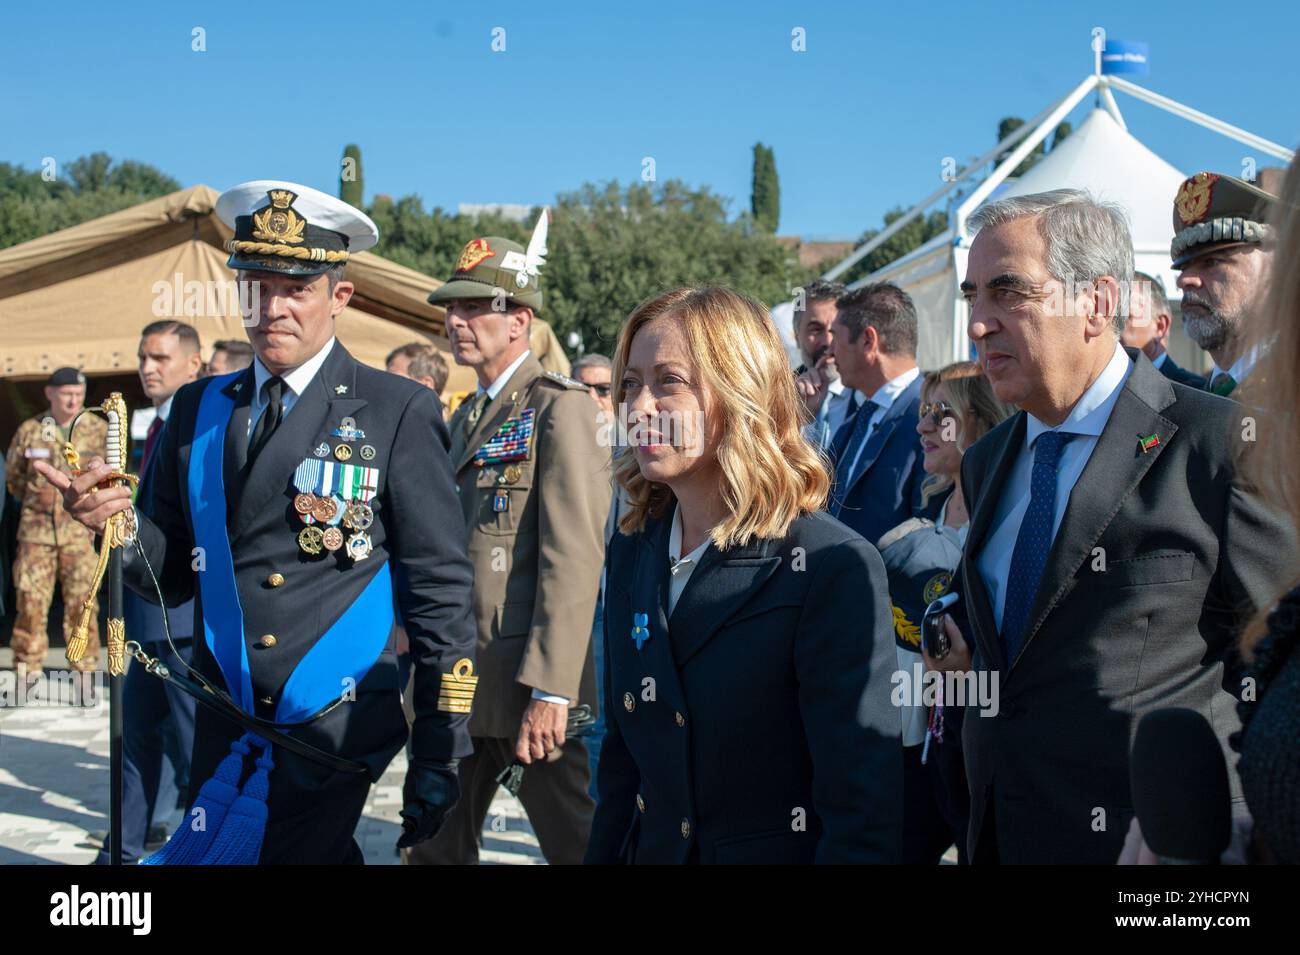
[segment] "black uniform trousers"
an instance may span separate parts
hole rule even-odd
[[[519,796],[549,865],[581,865],[587,847],[595,804],[589,793],[590,773],[588,752],[582,738],[569,738],[560,749],[560,757],[552,761],[535,762],[526,768]],[[461,800],[448,816],[437,836],[410,849],[408,864],[477,864],[483,837],[483,828],[498,785],[495,778],[515,759],[515,740],[474,737],[474,754],[461,760],[459,768]]]

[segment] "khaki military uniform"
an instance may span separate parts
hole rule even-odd
[[[60,585],[64,607],[64,640],[70,637],[80,615],[82,601],[92,586],[96,560],[92,532],[72,519],[63,508],[62,496],[32,465],[39,459],[68,472],[62,448],[66,435],[48,412],[24,422],[13,438],[6,457],[6,481],[9,493],[22,501],[14,575],[18,609],[11,641],[15,664],[24,665],[30,675],[41,671],[48,648],[47,620],[56,580]],[[106,453],[107,424],[98,416],[84,415],[75,429],[75,444],[83,462]],[[99,647],[97,621],[92,615],[87,654],[72,669],[87,671],[95,669]]]
[[[597,408],[580,383],[548,371],[530,354],[472,425],[473,398],[465,399],[451,420],[451,456],[468,533],[468,552],[474,567],[473,609],[476,620],[478,685],[469,725],[476,753],[460,763],[462,798],[436,838],[411,850],[410,862],[467,863],[477,860],[478,840],[496,786],[495,776],[512,761],[521,721],[533,689],[595,707],[597,698],[589,637],[604,557],[603,528],[611,501],[610,453],[598,443]],[[571,739],[545,762],[533,764],[526,770],[520,796],[548,862],[579,863],[584,853],[592,816],[586,748],[580,739]],[[516,460],[477,466],[475,453],[532,408],[534,433],[526,451]]]

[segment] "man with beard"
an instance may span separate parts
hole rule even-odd
[[[796,371],[796,382],[800,395],[813,418],[803,431],[809,440],[825,449],[829,448],[833,437],[845,420],[861,404],[862,399],[842,382],[831,348],[831,326],[837,311],[837,299],[847,291],[843,284],[818,280],[805,287],[802,306],[794,309],[794,334],[804,362]]]
[[[1177,284],[1183,294],[1182,311],[1185,330],[1189,337],[1214,358],[1214,366],[1205,384],[1208,390],[1222,396],[1230,395],[1252,370],[1258,355],[1244,346],[1249,315],[1263,298],[1272,256],[1273,229],[1266,222],[1275,197],[1251,184],[1230,176],[1201,171],[1181,184],[1174,202],[1174,237],[1171,248],[1172,267],[1180,272]]]

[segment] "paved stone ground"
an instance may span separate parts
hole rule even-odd
[[[107,706],[33,705],[19,708],[0,705],[0,864],[89,864],[99,848],[87,839],[87,833],[108,829],[109,749]],[[400,864],[395,845],[400,828],[401,785],[407,761],[400,753],[373,789],[355,836],[369,864]],[[482,862],[494,864],[545,864],[520,802],[499,790],[484,833]],[[8,649],[0,650],[0,699],[12,698],[14,685]],[[181,811],[175,810],[168,821],[172,829],[180,821]]]

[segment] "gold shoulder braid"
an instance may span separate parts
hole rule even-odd
[[[451,673],[441,674],[441,687],[437,708],[441,711],[455,713],[469,713],[475,693],[478,677],[473,674],[473,663],[467,658],[462,658],[454,666]]]

